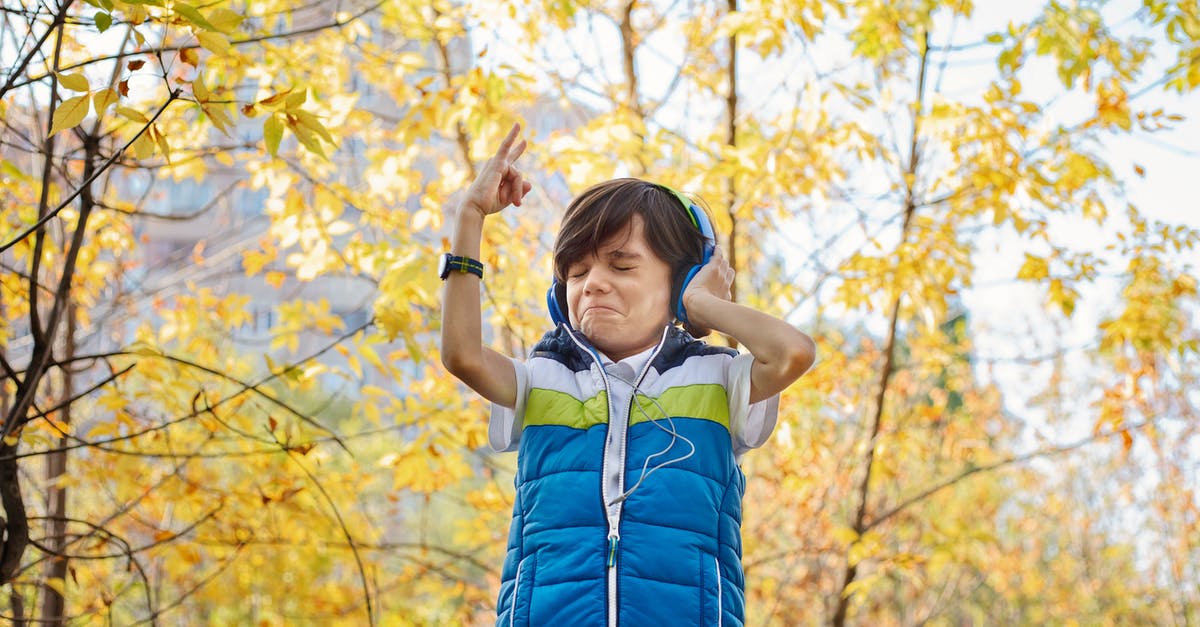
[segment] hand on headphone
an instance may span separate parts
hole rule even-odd
[[[713,326],[705,316],[704,303],[706,296],[712,296],[720,300],[727,301],[731,299],[731,288],[735,273],[724,256],[721,247],[716,246],[708,262],[695,274],[685,288],[682,299],[690,325],[697,329],[710,330]]]
[[[472,208],[484,216],[499,212],[510,204],[520,206],[522,198],[531,190],[532,184],[524,180],[522,173],[515,166],[515,162],[525,150],[527,143],[524,139],[514,147],[514,143],[520,131],[520,126],[518,122],[511,129],[498,148],[495,154],[485,163],[468,189],[462,204],[463,208]]]

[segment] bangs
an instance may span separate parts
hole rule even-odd
[[[644,201],[643,184],[618,185],[613,189],[604,189],[605,183],[585,191],[571,203],[564,218],[564,226],[555,245],[554,257],[555,275],[560,281],[564,281],[568,266],[578,260],[598,253],[600,246],[611,238],[623,236],[627,239],[631,233],[633,216],[644,213],[640,206]]]
[[[653,252],[676,271],[699,261],[703,248],[703,238],[673,193],[640,179],[626,178],[599,183],[584,191],[568,206],[555,244],[553,256],[555,279],[565,283],[567,270],[570,264],[599,252],[600,245],[611,239],[631,236],[633,215],[641,215],[646,240]]]

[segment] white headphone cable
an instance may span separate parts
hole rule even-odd
[[[631,387],[631,405],[636,405],[649,422],[673,437],[665,448],[645,458],[642,470],[638,480],[634,486],[611,501],[610,505],[622,502],[634,493],[650,474],[661,468],[687,460],[696,453],[696,446],[690,439],[676,431],[673,419],[655,398],[645,395],[654,405],[662,415],[662,418],[653,418],[646,410],[636,396],[640,390],[637,385],[613,373],[608,373],[609,376],[626,384]],[[682,456],[657,464],[653,468],[649,468],[651,460],[667,453],[673,448],[676,439],[681,439],[688,444],[690,451]],[[670,429],[663,427],[659,422],[663,418],[667,419]]]

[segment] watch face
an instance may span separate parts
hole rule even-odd
[[[439,256],[438,276],[444,280],[448,274],[448,265],[451,255],[447,253]]]

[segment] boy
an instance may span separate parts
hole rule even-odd
[[[728,300],[733,272],[712,239],[704,212],[674,190],[635,179],[609,180],[585,191],[568,207],[554,250],[555,280],[547,299],[557,326],[536,345],[528,361],[513,360],[482,345],[479,294],[482,265],[477,260],[484,218],[520,201],[531,188],[514,165],[527,143],[514,144],[520,128],[516,124],[469,188],[456,219],[452,248],[439,271],[445,283],[441,358],[450,372],[494,404],[489,434],[494,449],[519,451],[515,503],[499,597],[497,625],[741,625],[744,619],[740,521],[745,478],[736,462],[740,454],[765,442],[774,425],[779,393],[812,366],[813,340],[786,322]],[[702,336],[712,329],[735,338],[749,353],[705,344],[671,323],[677,317]]]

